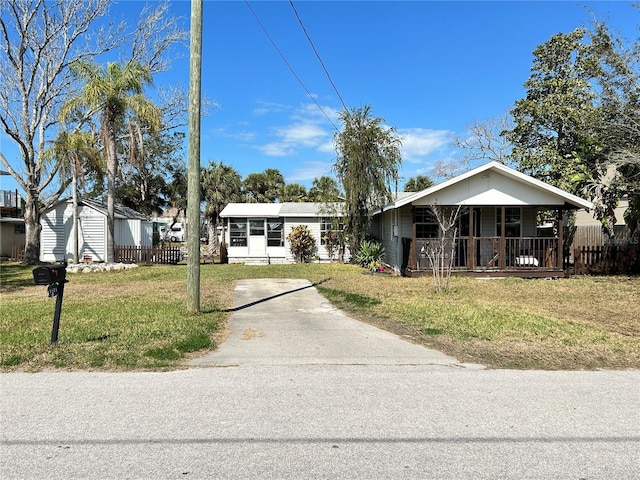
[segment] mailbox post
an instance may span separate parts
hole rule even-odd
[[[56,343],[58,339],[58,335],[62,305],[64,290],[64,286],[68,281],[66,278],[66,271],[67,263],[63,262],[62,264],[49,266],[44,266],[38,267],[33,270],[34,281],[36,285],[47,285],[47,292],[49,297],[56,297],[56,303],[52,328],[51,339],[51,343]]]

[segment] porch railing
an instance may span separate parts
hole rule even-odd
[[[559,262],[558,251],[559,241],[557,237],[520,237],[512,238],[490,237],[459,237],[453,245],[452,239],[446,239],[443,245],[438,248],[445,264],[451,263],[454,270],[545,270],[562,268]],[[428,239],[422,238],[416,240],[412,248],[416,249],[409,258],[415,258],[414,268],[418,270],[430,269],[429,251],[433,252],[434,245],[440,243],[441,239]]]

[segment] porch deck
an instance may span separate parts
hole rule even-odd
[[[440,263],[452,266],[452,273],[481,276],[550,277],[564,277],[562,257],[559,253],[562,241],[557,237],[459,237],[454,244],[449,238],[442,243],[440,238],[420,238],[411,242],[406,271],[406,276],[418,276],[431,273],[433,256],[438,254]]]

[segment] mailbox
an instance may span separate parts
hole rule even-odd
[[[49,285],[56,283],[64,282],[66,278],[66,264],[59,264],[61,265],[42,266],[38,267],[33,270],[34,281],[36,285]]]

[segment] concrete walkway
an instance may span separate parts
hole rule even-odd
[[[412,343],[396,335],[348,317],[319,294],[315,287],[306,280],[270,279],[240,280],[236,285],[233,299],[234,311],[229,321],[230,335],[217,351],[190,361],[190,366],[307,365],[323,364],[346,365],[431,365],[441,367],[473,367],[459,363],[454,358]]]

